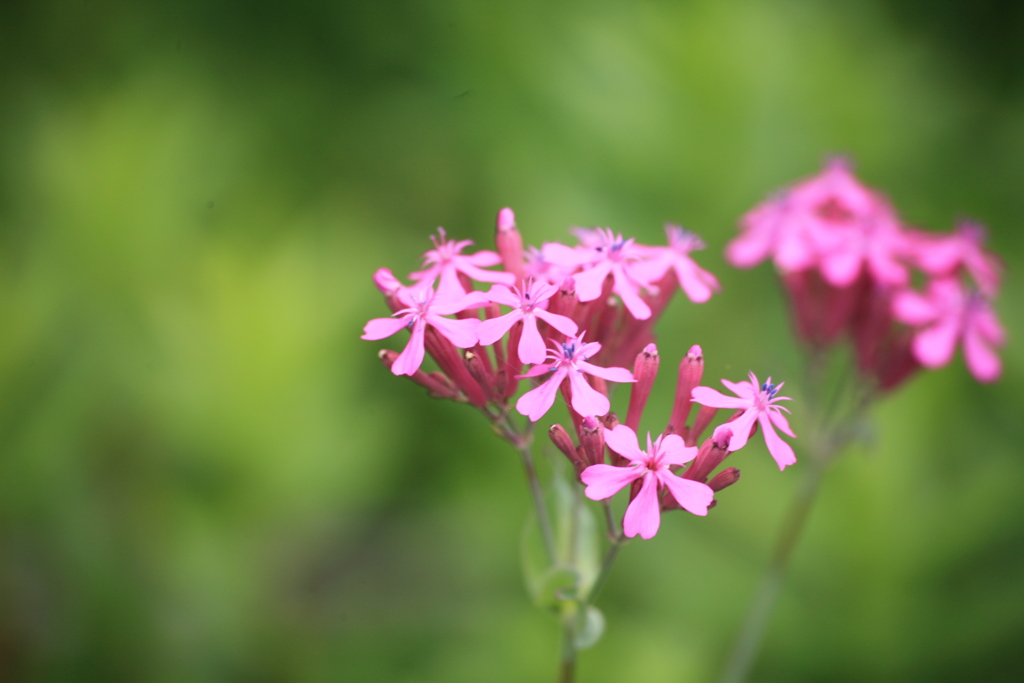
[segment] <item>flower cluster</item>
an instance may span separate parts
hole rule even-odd
[[[704,364],[701,348],[694,346],[682,361],[671,422],[655,440],[648,433],[646,450],[641,450],[636,432],[657,371],[658,357],[651,328],[679,288],[695,303],[706,302],[720,287],[715,277],[694,262],[691,253],[705,247],[698,237],[676,226],[667,226],[667,246],[643,246],[608,229],[576,229],[577,246],[550,243],[525,249],[511,209],[502,209],[497,218],[496,251],[465,252],[472,242],[448,240],[442,228],[424,256],[423,269],[409,275],[413,283],[406,286],[387,269],[379,269],[373,278],[394,315],[367,322],[362,339],[380,340],[408,329],[410,338],[403,351],[383,350],[379,356],[395,375],[406,375],[435,395],[480,407],[504,437],[515,440],[506,420],[521,379],[536,383],[514,402],[515,410],[533,423],[545,416],[561,393],[568,408],[580,445],[557,423],[548,435],[572,463],[590,498],[601,501],[631,485],[631,500],[622,525],[626,536],[652,537],[659,527],[661,510],[682,508],[701,516],[714,504],[714,493],[736,482],[740,473],[734,467],[712,474],[728,453],[742,447],[760,424],[770,450],[781,468],[796,461],[790,448],[773,432],[772,425],[793,436],[777,406],[774,385],[758,391],[724,381],[740,398],[729,399],[699,384]],[[610,411],[609,382],[632,385],[627,419],[623,425]],[[736,408],[732,421],[719,427],[698,449],[696,442],[712,421],[718,408]],[[428,353],[440,369],[428,372],[421,368]],[[702,405],[691,426],[686,425],[693,401]],[[475,289],[475,282],[490,286],[487,291]]]
[[[919,367],[937,368],[947,364],[960,344],[969,371],[980,382],[996,381],[1002,369],[995,350],[1005,342],[1005,334],[990,304],[999,290],[1001,263],[983,247],[984,230],[974,223],[963,223],[952,234],[934,234],[906,227],[885,197],[859,183],[844,160],[833,158],[819,175],[804,181],[758,205],[741,219],[741,234],[727,246],[726,257],[736,267],[751,267],[770,257],[781,274],[792,303],[799,335],[816,348],[828,346],[847,334],[853,339],[860,371],[884,390],[897,386]],[[918,280],[927,281],[922,292],[913,287]]]

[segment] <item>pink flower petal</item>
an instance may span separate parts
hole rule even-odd
[[[618,367],[603,368],[592,364],[586,361],[578,361],[576,366],[586,373],[610,381],[620,383],[630,383],[636,381],[632,373],[628,370],[624,368]]]
[[[614,452],[626,458],[631,461],[639,463],[646,463],[648,456],[640,449],[637,436],[633,430],[626,425],[620,424],[613,429],[604,431],[605,444]]]
[[[729,397],[709,387],[703,386],[698,386],[693,389],[691,393],[692,400],[697,403],[710,407],[732,409],[745,409],[751,407],[751,400],[735,397]]]
[[[758,417],[758,412],[755,408],[750,408],[732,422],[727,423],[731,428],[733,435],[730,441],[728,450],[731,452],[741,449],[747,444],[753,424]]]
[[[425,324],[422,320],[414,324],[410,338],[405,348],[395,360],[391,369],[394,375],[413,375],[420,367],[424,359],[424,336]]]
[[[514,310],[507,314],[496,318],[494,318],[482,321],[477,327],[478,340],[480,344],[485,346],[492,345],[504,336],[515,323],[522,319],[523,315],[521,311]],[[543,357],[538,361],[533,362],[543,362]]]
[[[780,470],[784,470],[786,466],[796,463],[796,457],[791,446],[780,438],[776,433],[767,415],[761,414],[758,419],[764,435],[766,445],[771,455],[778,465]]]
[[[912,349],[916,358],[923,366],[934,369],[946,365],[952,359],[960,330],[958,322],[955,318],[944,318],[936,324],[917,333],[912,342]]]
[[[695,447],[686,447],[683,439],[677,434],[662,435],[659,440],[658,451],[661,455],[660,462],[665,465],[681,465],[691,461],[697,456],[699,449]]]
[[[523,318],[524,326],[518,349],[520,360],[529,364],[543,363],[546,357],[547,349],[539,332],[536,319],[533,315],[525,315]]]
[[[722,378],[721,382],[725,387],[741,398],[751,400],[759,393],[759,389],[757,385],[747,381],[733,382]]]
[[[636,284],[629,280],[627,276],[621,272],[621,267],[613,271],[615,274],[613,290],[621,298],[623,303],[632,316],[638,320],[646,320],[653,314],[648,304],[639,296],[638,288]],[[577,292],[579,291],[577,278]]]
[[[426,321],[454,345],[459,348],[469,348],[478,344],[477,328],[482,321],[473,318],[461,319],[447,319],[429,312],[425,317]]]
[[[623,522],[623,531],[627,537],[633,537],[638,534],[645,539],[651,539],[657,532],[660,525],[660,505],[657,494],[657,479],[651,471],[644,475],[644,480],[640,491],[636,497],[629,505],[626,511]]]
[[[553,374],[551,378],[536,388],[526,393],[517,400],[516,410],[536,423],[553,406],[559,386],[565,374],[565,370],[560,368]]]
[[[658,478],[667,488],[682,508],[696,515],[707,516],[708,508],[714,498],[714,493],[710,487],[703,483],[682,478],[673,474],[667,470],[662,470],[657,473]]]
[[[364,326],[364,333],[360,338],[364,340],[380,340],[392,336],[402,329],[406,327],[409,321],[408,317],[401,318],[380,318],[371,320]]]
[[[500,284],[494,284],[487,293],[487,297],[493,302],[514,308],[518,308],[520,304],[520,300],[518,296],[513,293],[507,286]]]
[[[769,408],[767,413],[772,423],[784,433],[791,437],[796,438],[796,436],[792,431],[785,416],[775,408]]]
[[[897,320],[906,324],[916,326],[930,323],[938,317],[940,311],[934,302],[919,293],[911,290],[906,290],[896,294],[892,302],[892,313]]]
[[[647,470],[641,466],[617,467],[605,464],[597,464],[586,468],[581,474],[581,479],[586,486],[585,495],[592,500],[602,500],[612,496],[636,479],[642,476]]]
[[[582,416],[603,416],[610,410],[610,403],[608,398],[589,385],[581,372],[570,371],[569,376],[572,393],[572,408]]]
[[[588,269],[574,275],[577,297],[580,302],[587,302],[598,298],[601,294],[604,282],[609,273],[611,272],[612,264],[607,261],[603,261]]]
[[[980,335],[976,326],[970,326],[966,331],[963,341],[963,349],[965,362],[972,375],[980,382],[987,383],[996,381],[1001,376],[1001,361],[999,357]]]
[[[578,327],[576,323],[569,318],[565,316],[550,313],[546,310],[538,308],[533,310],[535,315],[549,324],[555,329],[569,337],[575,337],[578,332]]]

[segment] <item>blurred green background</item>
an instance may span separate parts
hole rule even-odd
[[[658,328],[663,367],[672,368],[693,342],[704,346],[709,381],[755,372],[795,381],[799,357],[772,270],[732,271],[720,256],[739,215],[776,187],[816,172],[827,153],[848,152],[865,182],[888,192],[909,223],[945,231],[962,214],[983,220],[1008,269],[999,309],[1010,335],[1002,382],[978,387],[960,362],[918,378],[877,407],[877,442],[853,450],[832,470],[800,547],[754,675],[761,681],[1016,681],[1024,678],[1024,529],[1022,245],[1024,218],[1024,13],[1015,3],[743,1],[653,2],[204,2],[6,2],[0,10],[0,681],[531,681],[555,678],[558,624],[532,607],[522,587],[517,546],[529,503],[518,460],[469,407],[439,402],[379,366],[375,351],[401,342],[360,342],[362,324],[386,312],[369,276],[377,267],[413,271],[436,225],[487,246],[497,209],[512,205],[527,242],[563,239],[570,225],[603,225],[657,243],[665,220],[683,223],[709,242],[699,260],[719,275],[725,291],[702,307],[676,299]],[[674,513],[653,541],[630,543],[599,602],[610,624],[599,646],[580,655],[580,681],[705,681],[717,673],[755,586],[801,466],[779,473],[761,444],[736,455],[744,476],[705,520]],[[670,371],[657,384],[643,427],[659,430],[669,414]]]

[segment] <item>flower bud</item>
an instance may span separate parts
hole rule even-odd
[[[503,266],[506,271],[512,273],[516,276],[517,282],[521,282],[524,274],[524,261],[522,237],[516,226],[514,212],[507,207],[500,210],[497,216],[496,227],[496,244],[497,250],[502,259]]]
[[[394,313],[406,307],[397,299],[397,292],[402,287],[401,283],[388,268],[380,268],[374,273],[373,278],[375,284],[384,296],[388,306]]]
[[[605,444],[603,435],[604,427],[598,419],[592,416],[588,416],[581,422],[579,435],[581,446],[586,456],[587,465],[604,464],[604,454]]]
[[[729,467],[720,472],[709,481],[708,485],[713,491],[717,492],[734,484],[740,479],[740,470],[734,467]]]
[[[551,298],[548,303],[548,311],[553,314],[567,316],[565,317],[573,318],[577,302],[575,290],[575,282],[574,278],[570,276],[563,281],[559,289]]]
[[[729,454],[728,446],[732,436],[732,429],[723,424],[715,430],[714,434],[703,443],[695,459],[683,474],[683,478],[701,482],[705,482],[710,474],[714,471]]]
[[[669,426],[673,432],[686,438],[685,426],[692,406],[691,395],[694,388],[700,384],[704,366],[704,361],[701,346],[693,345],[680,363],[675,400]]]
[[[631,388],[630,402],[627,413],[626,425],[636,433],[642,413],[650,394],[652,386],[658,370],[660,360],[656,346],[651,342],[636,358],[633,373],[636,381]]]
[[[548,431],[548,435],[552,442],[569,460],[575,466],[581,465],[581,460],[569,434],[562,425],[556,423],[551,426]]]
[[[490,364],[487,360],[486,355],[467,350],[463,352],[463,356],[466,367],[470,374],[487,396],[488,400],[496,403],[500,403],[503,397],[497,395],[496,390],[497,384],[493,375],[493,371]]]

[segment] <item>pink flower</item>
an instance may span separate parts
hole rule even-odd
[[[660,525],[660,510],[659,489],[667,489],[681,507],[696,515],[705,516],[714,496],[712,489],[705,484],[677,476],[670,470],[670,466],[679,466],[691,461],[698,455],[697,447],[686,447],[682,438],[675,434],[661,435],[652,445],[650,432],[647,436],[647,452],[640,449],[636,433],[626,425],[618,425],[612,430],[604,430],[605,442],[610,449],[632,462],[623,468],[600,463],[586,468],[580,475],[587,487],[584,494],[592,500],[602,500],[610,497],[639,478],[644,480],[638,495],[630,502],[623,520],[623,531],[628,538],[638,535],[648,540],[657,533]]]
[[[581,416],[604,416],[611,407],[608,398],[589,385],[582,374],[586,373],[610,381],[624,383],[635,381],[631,372],[621,367],[602,368],[588,363],[587,359],[600,352],[601,343],[582,343],[584,334],[561,343],[559,348],[547,350],[550,362],[535,366],[518,378],[537,377],[551,372],[551,376],[543,384],[521,396],[516,405],[517,410],[532,421],[537,421],[552,407],[557,392],[563,380],[568,376],[572,397],[572,408]]]
[[[438,279],[437,294],[444,299],[453,299],[467,293],[457,274],[461,273],[476,281],[511,285],[515,283],[515,275],[504,271],[485,271],[483,267],[496,265],[502,262],[501,256],[495,252],[483,250],[471,255],[462,255],[461,251],[474,243],[470,240],[448,241],[443,228],[438,228],[439,238],[430,236],[435,248],[424,253],[424,270],[412,273],[409,277],[425,285],[432,285]]]
[[[583,244],[575,249],[556,243],[544,244],[543,255],[544,260],[566,268],[579,267],[579,272],[573,274],[578,300],[584,302],[595,300],[601,295],[606,277],[611,275],[613,279],[612,291],[620,297],[623,303],[636,320],[645,320],[651,316],[651,309],[639,295],[640,288],[649,289],[651,281],[650,266],[644,262],[642,250],[631,238],[627,240],[608,229],[598,228],[592,230],[577,230]]]
[[[908,240],[892,210],[884,210],[880,202],[875,217],[865,219],[855,224],[834,230],[832,244],[820,257],[820,268],[823,278],[834,287],[845,288],[853,284],[865,266],[873,279],[883,284],[893,286],[905,286],[909,281],[909,273],[901,260],[908,252]]]
[[[1001,275],[1001,264],[997,258],[984,249],[985,229],[979,224],[965,221],[959,224],[953,234],[938,234],[916,231],[911,234],[914,247],[914,255],[920,267],[932,276],[941,277],[955,275],[958,268],[962,266],[973,278],[982,292],[989,296],[994,296],[999,287]]]
[[[741,221],[743,233],[730,243],[726,250],[727,259],[737,267],[750,267],[770,256],[782,272],[797,272],[817,265],[824,255],[830,262],[823,270],[827,280],[848,284],[855,279],[868,251],[865,241],[874,224],[886,220],[891,212],[886,202],[879,196],[858,182],[844,159],[831,159],[820,174],[761,204],[745,215]]]
[[[731,382],[725,379],[721,380],[724,386],[734,393],[737,397],[729,397],[709,387],[700,386],[693,389],[692,398],[694,402],[713,408],[736,409],[745,411],[730,423],[733,433],[729,446],[730,451],[738,450],[746,444],[755,421],[762,427],[767,448],[781,470],[797,461],[793,449],[776,434],[774,427],[778,428],[790,437],[795,437],[785,417],[780,411],[787,409],[774,405],[779,401],[792,399],[776,395],[784,383],[773,385],[770,378],[758,388],[758,381],[752,371],[749,375],[750,381]]]
[[[992,382],[999,378],[1001,371],[1001,362],[994,349],[1005,344],[1005,332],[985,296],[978,292],[970,292],[956,279],[944,278],[930,282],[926,295],[908,289],[898,293],[893,301],[893,315],[899,321],[920,328],[914,335],[911,348],[916,359],[925,367],[936,368],[944,366],[951,360],[958,342],[962,343],[965,361],[971,374],[980,382]]]
[[[521,361],[530,364],[539,364],[545,361],[547,349],[538,329],[537,318],[541,319],[560,332],[572,338],[578,332],[576,323],[567,317],[550,313],[546,309],[547,302],[558,290],[557,286],[527,279],[522,290],[516,288],[510,289],[502,284],[494,285],[486,295],[491,302],[502,304],[514,308],[508,314],[483,321],[477,331],[480,344],[485,346],[493,344],[504,336],[516,322],[523,321],[523,329],[518,348],[518,355]]]
[[[483,292],[473,292],[467,295],[461,295],[455,300],[446,300],[429,285],[398,289],[396,295],[398,300],[407,307],[398,311],[391,317],[374,319],[367,323],[361,338],[365,340],[379,340],[393,335],[404,328],[410,328],[411,336],[408,344],[391,366],[394,375],[413,375],[420,367],[424,358],[424,332],[428,325],[434,328],[454,345],[460,348],[468,348],[477,345],[476,327],[481,323],[478,319],[449,319],[442,316],[455,314],[464,310],[484,305],[488,302]]]
[[[693,303],[703,303],[710,299],[713,292],[719,291],[720,286],[714,275],[698,266],[690,256],[691,252],[704,249],[705,245],[698,236],[675,225],[667,225],[665,229],[669,243],[668,247],[654,246],[640,248],[649,258],[647,274],[652,282],[660,280],[669,270],[673,270],[683,290]]]

